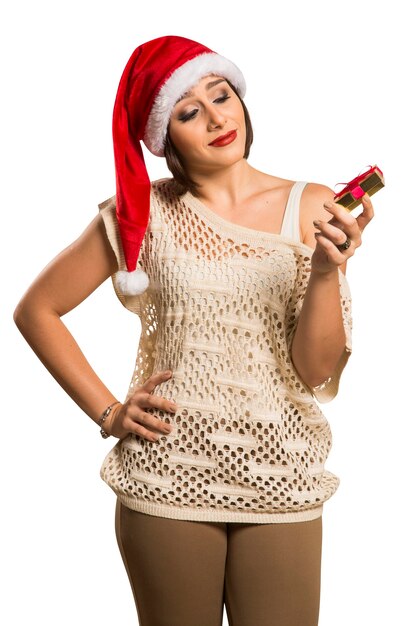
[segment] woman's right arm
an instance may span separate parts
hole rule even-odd
[[[104,409],[117,400],[93,370],[74,338],[60,318],[76,307],[118,269],[116,258],[108,240],[100,213],[88,226],[79,238],[57,255],[42,271],[23,295],[14,312],[14,320],[21,333],[44,365],[61,386],[87,415],[97,423]],[[147,419],[144,414],[138,403],[137,393],[127,405],[118,404],[106,420],[104,428],[116,436],[121,437],[131,432],[150,435],[135,417],[143,416],[142,422],[154,428],[163,422],[151,416]],[[169,401],[152,396],[153,405],[150,404],[148,396],[156,385],[164,379],[161,374],[154,374],[141,388],[142,398],[151,406],[165,407]],[[116,415],[120,416],[115,426]]]

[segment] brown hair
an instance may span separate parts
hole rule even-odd
[[[172,174],[177,188],[177,192],[180,196],[187,191],[196,196],[198,195],[198,187],[201,185],[190,178],[182,161],[181,157],[176,148],[171,140],[169,133],[169,124],[168,126],[165,143],[164,152],[168,168]],[[239,99],[243,108],[246,130],[246,137],[244,157],[243,158],[247,159],[249,155],[251,145],[253,141],[253,131],[249,113],[245,104],[233,85],[226,78],[226,81]]]

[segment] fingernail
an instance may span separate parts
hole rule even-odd
[[[327,202],[324,202],[324,207],[329,208],[331,208],[333,205],[333,203],[329,201],[325,201]]]
[[[177,405],[173,403],[172,402],[169,406],[170,410],[174,412],[177,410]]]
[[[313,222],[314,226],[319,227],[321,223],[321,221],[319,220],[314,220]]]
[[[169,370],[168,370],[164,372],[165,377],[166,376],[169,376],[173,373]]]

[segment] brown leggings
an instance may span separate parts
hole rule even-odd
[[[133,592],[140,626],[222,626],[223,604],[225,604],[229,626],[317,626],[319,613],[322,534],[322,517],[307,522],[258,524],[189,521],[164,518],[133,511],[117,501],[116,510],[116,536]]]

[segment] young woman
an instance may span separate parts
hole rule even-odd
[[[361,244],[361,233],[374,215],[368,195],[363,196],[363,213],[356,219],[333,200],[333,191],[324,185],[283,179],[257,170],[247,160],[253,137],[249,115],[244,103],[245,81],[236,65],[200,43],[171,35],[144,43],[132,53],[120,80],[113,115],[116,194],[99,205],[99,213],[77,240],[49,264],[28,289],[15,310],[15,321],[25,338],[53,376],[84,412],[101,426],[101,436],[119,439],[102,464],[101,476],[116,494],[116,533],[142,626],[221,626],[224,602],[231,626],[315,626],[318,622],[320,594],[322,504],[337,490],[338,478],[323,468],[331,445],[331,428],[317,403],[331,400],[337,393],[339,379],[351,351],[350,295],[345,276],[346,262]],[[78,305],[110,276],[121,303],[140,317],[142,328],[135,369],[125,402],[119,401],[92,369],[60,317]],[[140,143],[141,139],[153,154],[165,157],[173,177],[149,183]]]

